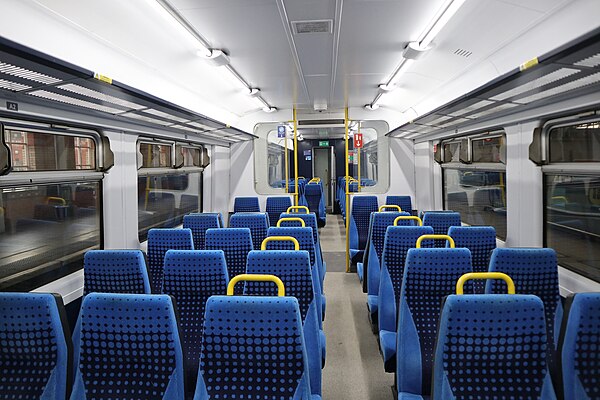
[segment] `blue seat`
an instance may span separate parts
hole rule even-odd
[[[562,374],[565,400],[585,400],[598,399],[600,395],[600,341],[599,337],[600,327],[600,293],[579,293],[567,299],[568,315],[565,320],[561,354],[562,366]]]
[[[234,213],[243,212],[260,212],[260,208],[259,201],[258,197],[236,197],[234,200]]]
[[[140,250],[89,250],[84,257],[84,295],[94,292],[113,293],[151,294],[149,278],[143,254]]]
[[[319,221],[319,226],[325,226],[326,218],[326,213],[324,196],[323,189],[321,183],[310,183],[305,186],[305,196],[309,210],[315,213]]]
[[[204,337],[197,385],[194,400],[235,399],[317,400],[319,396],[311,396],[308,364],[298,302],[295,297],[213,296],[207,301],[204,325]]]
[[[550,366],[553,371],[556,367],[558,342],[563,313],[563,309],[559,291],[558,270],[556,252],[549,248],[498,248],[493,251],[490,261],[489,272],[502,272],[510,276],[514,281],[516,293],[537,295],[543,302],[546,319]],[[506,293],[506,285],[501,281],[488,281],[486,285],[486,293]]]
[[[363,263],[357,263],[357,271],[360,269],[366,272],[366,282],[369,313],[372,324],[377,324],[376,313],[377,303],[376,299],[379,291],[379,286],[381,271],[381,265],[387,228],[393,225],[395,219],[400,216],[408,216],[408,213],[390,212],[376,212],[371,214],[371,226]],[[412,221],[399,221],[399,225],[412,224]],[[371,311],[371,306],[375,306],[375,310]]]
[[[461,218],[460,213],[454,212],[449,213],[447,212],[426,212],[422,218],[424,226],[429,226],[433,227],[435,234],[441,234],[445,235],[448,234],[448,231],[451,226],[461,226]],[[442,248],[446,246],[446,240],[441,240],[435,239],[435,247]]]
[[[248,254],[247,274],[261,274],[274,275],[281,279],[285,287],[285,295],[294,297],[298,300],[308,360],[311,390],[313,394],[321,395],[321,369],[324,364],[325,346],[325,335],[319,327],[317,304],[317,294],[313,286],[309,254],[305,251],[290,251],[277,250],[273,251],[253,251]],[[245,282],[244,295],[261,296],[273,296],[277,295],[276,287],[271,282]]]
[[[222,228],[220,229],[209,229],[206,233],[206,250],[223,250],[226,262],[229,280],[240,274],[245,273],[248,253],[253,249],[251,233],[249,228]],[[241,286],[235,288],[237,294],[242,294],[243,289]]]
[[[71,363],[70,340],[66,337],[68,330],[66,315],[61,296],[44,293],[22,293],[0,292],[0,397],[4,399],[65,399],[70,391]]]
[[[107,398],[149,399],[184,399],[185,394],[184,387],[183,359],[174,306],[169,295],[114,294],[91,293],[83,298],[80,319],[76,331],[79,340],[74,343],[75,365],[76,374],[71,400]]]
[[[538,297],[530,295],[451,295],[446,298],[440,318],[440,325],[435,354],[432,384],[432,399],[488,399],[499,398],[556,400],[546,362],[546,334],[543,304]]]
[[[353,196],[352,201],[349,232],[350,236],[350,257],[353,263],[361,260],[365,249],[369,231],[370,213],[378,211],[378,201],[376,196],[360,196]]]
[[[385,204],[390,205],[398,205],[401,209],[403,212],[407,212],[412,215],[412,201],[410,196],[403,196],[387,195]]]
[[[164,259],[165,253],[169,250],[194,250],[192,233],[190,229],[184,229],[165,228],[161,229],[150,229],[148,233],[148,271],[150,275],[151,293],[161,293],[163,280],[164,266]]]
[[[204,250],[205,246],[205,234],[207,229],[216,228],[221,228],[219,217],[219,214],[213,213],[206,213],[208,214],[199,213],[184,215],[183,220],[183,227],[191,229],[192,233],[195,250]]]
[[[489,263],[492,252],[496,247],[496,232],[494,227],[488,226],[451,226],[448,231],[448,235],[452,237],[457,248],[467,248],[471,251],[472,259],[473,272],[487,272],[489,268]],[[481,280],[473,281],[475,293],[480,294],[484,293],[485,282]]]
[[[316,263],[316,253],[313,241],[312,227],[273,227],[268,229],[268,236],[289,236],[295,238],[299,243],[300,249],[308,252],[310,257],[311,271],[313,279],[313,283],[317,296],[318,314],[321,322],[325,316],[326,302],[321,285],[322,280],[319,274],[319,269]],[[267,244],[267,250],[294,250],[294,244],[290,241],[272,241]],[[320,328],[323,325],[320,321]]]
[[[380,334],[381,344],[387,346],[393,346],[393,356],[396,362],[398,392],[405,392],[422,395],[429,395],[431,388],[431,375],[433,367],[435,347],[440,309],[440,305],[445,297],[456,292],[456,283],[462,275],[472,272],[471,263],[471,255],[468,249],[460,248],[432,248],[424,249],[408,249],[402,287],[399,296],[399,306],[397,329],[397,337],[395,332]],[[472,285],[469,283],[465,291],[472,293]]]
[[[177,306],[184,359],[184,369],[186,377],[188,391],[194,389],[197,376],[202,340],[203,324],[206,300],[213,295],[225,295],[229,280],[223,250],[169,250],[165,256],[165,265],[163,293],[171,296],[175,299]]]
[[[280,196],[278,197],[267,197],[266,204],[266,212],[269,217],[270,226],[276,226],[281,214],[287,212],[287,210],[292,204],[290,197],[286,196]]]
[[[229,227],[232,228],[250,228],[254,250],[260,250],[261,244],[266,237],[269,226],[269,218],[267,213],[237,213],[231,216]]]

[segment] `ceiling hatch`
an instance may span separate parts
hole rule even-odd
[[[320,20],[298,21],[292,21],[291,23],[294,34],[298,35],[299,34],[322,33],[326,33],[331,34],[333,31],[333,20],[328,19],[326,20]]]

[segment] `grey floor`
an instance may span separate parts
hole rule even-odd
[[[327,362],[323,372],[323,400],[341,399],[348,400],[389,400],[393,398],[391,387],[393,383],[393,374],[384,373],[382,359],[378,349],[377,338],[371,331],[367,315],[366,302],[366,294],[362,293],[361,285],[355,273],[345,273],[345,229],[340,215],[327,215],[327,225],[319,231],[324,260],[327,264],[327,273],[324,289],[327,300],[327,311],[324,326],[327,342]]]

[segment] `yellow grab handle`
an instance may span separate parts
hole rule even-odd
[[[395,205],[384,205],[380,206],[378,211],[381,212],[385,209],[395,209],[399,212],[403,212],[402,211],[400,207],[401,206]]]
[[[301,210],[305,210],[308,215],[310,212],[308,207],[304,206],[291,206],[287,208],[287,213],[290,213],[292,209],[293,210],[298,210],[295,212],[299,212]]]
[[[455,248],[455,243],[452,237],[451,237],[447,235],[433,234],[425,234],[427,235],[423,235],[418,238],[416,244],[416,248],[421,248],[421,243],[423,240],[430,239],[444,239],[450,242],[450,246],[451,248]]]
[[[283,222],[300,222],[302,227],[306,227],[305,222],[302,218],[296,217],[285,217],[279,219],[276,225],[278,227],[280,227],[282,221]]]
[[[60,197],[47,197],[46,202],[46,204],[49,204],[51,200],[52,201],[56,201],[60,203],[61,205],[65,206],[66,204],[66,200]]]
[[[306,180],[306,178],[302,176],[299,176],[298,178],[299,180],[302,179]]]
[[[288,241],[293,242],[296,251],[300,250],[300,246],[298,241],[296,238],[289,236],[270,236],[266,238],[262,242],[261,246],[261,250],[267,250],[267,244],[272,241]]]
[[[227,295],[230,296],[234,295],[234,288],[237,283],[241,281],[249,281],[268,282],[272,282],[276,284],[278,289],[278,296],[281,297],[285,296],[285,290],[284,285],[280,278],[274,275],[256,274],[241,274],[232,278],[229,283],[227,289]]]
[[[319,182],[322,180],[318,177],[316,177],[312,178],[309,182],[309,183],[314,181],[315,182]]]
[[[505,281],[507,285],[508,290],[508,294],[515,294],[515,286],[513,280],[507,275],[503,273],[497,272],[481,272],[477,273],[468,273],[461,276],[457,282],[456,287],[456,292],[458,296],[464,294],[463,289],[464,284],[467,280],[480,279],[499,279]]]
[[[393,225],[396,226],[397,226],[398,221],[403,220],[415,220],[418,222],[418,226],[423,226],[422,220],[418,217],[414,216],[399,216],[395,218],[394,221]]]

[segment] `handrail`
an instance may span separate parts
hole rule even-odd
[[[395,226],[397,226],[398,221],[403,220],[415,220],[418,222],[418,226],[423,226],[422,220],[419,217],[415,216],[399,216],[395,218],[393,224]]]
[[[379,207],[378,211],[381,212],[382,212],[382,210],[390,208],[392,209],[396,209],[398,212],[402,212],[400,206],[396,205],[387,205],[387,204]]]
[[[285,217],[279,219],[276,225],[276,227],[280,227],[281,226],[281,222],[300,222],[302,227],[304,227],[306,226],[305,222],[302,218],[296,217]]]
[[[281,297],[285,296],[285,288],[283,283],[280,278],[274,275],[256,274],[239,274],[231,279],[228,285],[227,290],[227,296],[234,296],[234,288],[237,283],[243,281],[268,282],[274,282],[277,286],[278,292],[278,296]]]
[[[421,242],[426,239],[442,239],[446,240],[450,242],[450,248],[455,248],[455,243],[453,239],[453,238],[448,235],[432,234],[425,234],[427,235],[423,235],[418,238],[416,244],[416,248],[421,248]]]
[[[305,206],[292,206],[288,207],[288,208],[286,212],[289,213],[291,213],[291,210],[298,210],[295,212],[299,212],[299,210],[305,210],[307,215],[308,213],[309,215],[310,211],[309,208]]]
[[[267,244],[272,241],[289,241],[293,243],[296,251],[300,250],[300,246],[298,241],[296,238],[289,236],[270,236],[266,238],[262,242],[261,246],[261,250],[267,250]]]
[[[55,201],[59,202],[62,206],[65,206],[66,205],[66,201],[64,198],[58,197],[47,197],[46,202],[46,204],[50,204],[50,201]]]
[[[507,285],[507,294],[515,294],[515,286],[513,280],[506,274],[498,272],[481,272],[477,273],[468,273],[461,276],[457,282],[456,287],[456,295],[464,295],[464,283],[469,280],[480,279],[499,279],[505,281]]]
[[[321,181],[322,180],[318,177],[313,177],[309,182],[309,183],[315,181],[313,182],[317,182],[317,183]]]

